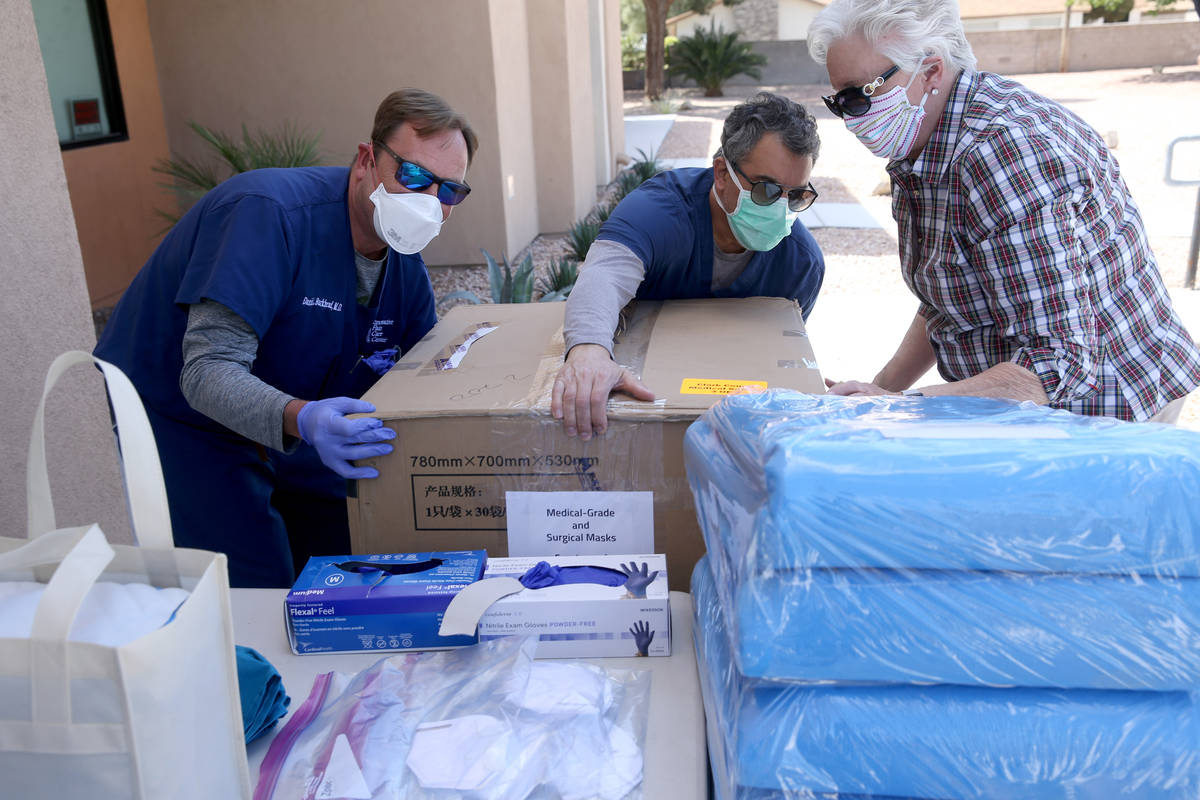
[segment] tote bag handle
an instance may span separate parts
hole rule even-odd
[[[149,422],[136,389],[120,369],[83,351],[69,351],[58,356],[50,366],[36,413],[30,440],[27,475],[28,538],[32,539],[57,529],[45,454],[44,417],[46,397],[69,367],[95,363],[103,372],[117,425],[123,471],[133,531],[140,546],[156,549],[168,549],[174,546],[166,493],[159,456]]]
[[[59,529],[45,534],[14,550],[0,554],[0,570],[24,569],[58,563],[57,567],[38,603],[30,636],[31,718],[34,723],[68,724],[71,720],[70,663],[67,640],[74,620],[85,597],[116,554],[97,525],[86,528]]]

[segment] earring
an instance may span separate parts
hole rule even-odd
[[[936,96],[939,92],[938,88],[933,88],[931,91],[932,95]]]

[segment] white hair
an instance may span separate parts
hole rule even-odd
[[[930,55],[939,56],[949,68],[974,70],[976,58],[965,34],[956,0],[834,0],[815,17],[808,30],[807,39],[810,54],[817,63],[825,65],[829,47],[834,42],[856,34],[863,36],[870,46],[905,71],[913,71]]]

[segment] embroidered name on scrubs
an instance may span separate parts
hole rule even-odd
[[[302,301],[302,306],[313,306],[328,309],[339,313],[342,309],[342,303],[322,298],[314,298],[305,296]]]
[[[394,320],[390,319],[378,319],[373,321],[366,337],[366,341],[371,344],[380,343],[386,343],[388,340],[384,328],[394,324]]]

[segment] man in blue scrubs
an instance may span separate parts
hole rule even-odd
[[[809,179],[820,146],[814,117],[801,106],[776,94],[760,93],[734,108],[726,120],[712,167],[675,169],[656,176],[623,199],[605,223],[589,251],[567,305],[564,332],[567,355],[552,392],[552,415],[562,419],[567,434],[587,439],[606,430],[606,402],[611,391],[621,390],[640,400],[653,400],[653,392],[612,359],[613,337],[621,309],[632,299],[660,300],[682,298],[771,296],[796,299],[807,319],[823,280],[824,260],[817,243],[796,216],[817,197]]]
[[[436,95],[407,88],[387,96],[377,110],[370,142],[360,143],[353,166],[257,170],[232,177],[206,195],[171,230],[122,297],[94,352],[123,369],[139,389],[154,430],[166,481],[176,545],[226,552],[233,586],[289,586],[308,555],[349,553],[345,481],[377,477],[377,471],[350,462],[391,452],[395,433],[373,418],[348,419],[345,415],[375,410],[359,397],[435,324],[435,298],[420,253],[469,191],[464,178],[478,143],[469,123]]]

